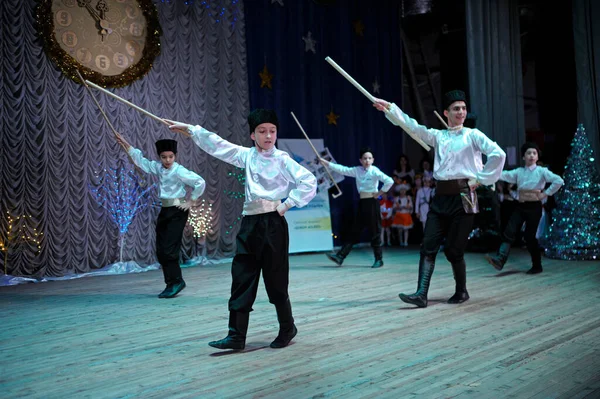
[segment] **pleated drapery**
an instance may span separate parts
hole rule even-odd
[[[117,146],[106,123],[84,87],[66,78],[44,53],[42,41],[37,35],[35,16],[36,0],[1,0],[0,8],[0,241],[9,252],[0,252],[0,268],[15,276],[58,276],[92,271],[119,260],[119,231],[106,209],[99,205],[91,191],[105,168],[116,168],[128,159],[122,149]],[[245,40],[242,1],[220,1],[201,2],[156,2],[162,29],[161,52],[148,75],[125,88],[113,90],[116,94],[159,116],[201,125],[238,144],[250,145],[246,116],[249,111]],[[153,142],[162,138],[173,138],[179,141],[178,162],[201,175],[208,184],[203,198],[212,204],[212,225],[204,244],[207,257],[220,258],[232,256],[243,199],[231,193],[243,192],[236,168],[209,157],[188,139],[170,132],[165,126],[95,90],[96,96],[117,130],[149,158],[158,160]],[[125,238],[124,259],[148,265],[156,262],[154,226],[159,209],[150,205],[134,217]],[[184,258],[195,257],[199,251],[189,228],[184,237]],[[18,239],[7,236],[11,221],[20,216],[18,225],[23,235]],[[205,7],[207,3],[219,9],[218,19]],[[40,250],[29,238],[36,234],[40,239]],[[155,177],[145,176],[150,184],[156,183]]]

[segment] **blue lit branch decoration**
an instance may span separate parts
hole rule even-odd
[[[548,244],[545,252],[548,257],[556,259],[577,260],[593,260],[600,259],[600,176],[594,154],[583,125],[579,125],[571,145],[572,147],[563,176],[565,184],[556,195],[557,208],[552,211],[552,223],[546,237]]]
[[[154,204],[151,200],[154,196],[156,184],[148,185],[143,178],[136,174],[134,168],[120,159],[117,168],[102,168],[103,176],[98,171],[94,171],[97,184],[94,186],[90,185],[90,189],[97,203],[102,207],[107,210],[112,220],[118,228],[119,234],[119,244],[120,250],[119,261],[123,262],[123,257],[124,239],[129,227],[137,213],[145,208]]]

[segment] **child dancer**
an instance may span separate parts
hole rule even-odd
[[[425,228],[419,265],[418,289],[414,294],[399,294],[401,300],[419,307],[426,307],[428,303],[428,292],[435,265],[436,257],[445,238],[444,252],[452,267],[456,284],[455,293],[447,302],[454,304],[462,303],[469,299],[466,284],[466,264],[464,258],[464,251],[473,225],[474,213],[477,212],[475,188],[480,182],[485,185],[493,184],[501,174],[506,155],[502,149],[477,129],[463,127],[467,112],[466,94],[462,91],[456,90],[447,93],[444,97],[444,115],[447,119],[449,128],[444,130],[429,128],[419,124],[394,104],[380,99],[375,99],[374,107],[386,113],[386,117],[394,124],[415,135],[434,148],[434,166],[433,177],[436,181],[436,191],[431,203]],[[481,154],[487,155],[487,161],[484,167]]]
[[[430,205],[434,193],[432,186],[432,180],[430,176],[425,176],[423,180],[423,186],[417,193],[415,203],[416,201],[416,212],[417,216],[422,223],[424,231],[426,223]]]
[[[384,236],[387,235],[387,246],[391,246],[391,228],[393,220],[393,208],[394,204],[392,200],[393,200],[393,196],[388,194],[386,198],[385,194],[380,201],[380,209],[382,229],[381,234],[381,239],[382,245],[385,243]]]
[[[400,192],[394,204],[395,213],[392,227],[398,230],[398,234],[400,246],[407,247],[408,243],[409,230],[413,227],[412,212],[413,214],[413,205],[412,198],[406,193],[411,187],[405,183],[399,187]]]
[[[380,169],[373,165],[374,159],[372,150],[367,147],[360,149],[360,161],[362,166],[348,167],[332,163],[321,158],[320,162],[329,167],[336,172],[356,179],[356,186],[360,196],[359,208],[353,224],[350,236],[350,241],[345,244],[336,254],[327,254],[327,257],[339,266],[341,266],[344,260],[351,251],[354,244],[358,243],[361,233],[364,228],[368,228],[371,238],[371,245],[374,251],[375,261],[371,268],[378,268],[383,266],[382,254],[381,227],[381,218],[377,197],[384,194],[389,190],[393,183],[393,179],[383,173]],[[379,182],[383,182],[383,187],[379,190]]]
[[[557,192],[564,183],[563,179],[546,168],[538,165],[539,149],[536,143],[526,142],[521,148],[521,152],[526,165],[511,171],[503,171],[499,179],[511,183],[516,183],[518,187],[518,203],[510,218],[502,237],[503,241],[497,253],[493,256],[486,256],[487,261],[498,270],[502,269],[508,258],[511,246],[514,242],[517,233],[525,222],[524,239],[532,260],[532,267],[526,274],[537,274],[543,272],[539,245],[536,234],[542,213],[542,201]],[[552,183],[545,191],[546,183]]]
[[[183,279],[179,259],[183,231],[189,215],[189,209],[192,204],[185,199],[186,194],[185,185],[193,187],[190,198],[192,202],[197,200],[203,193],[205,189],[205,183],[204,179],[176,162],[177,144],[176,140],[159,140],[155,144],[161,162],[151,161],[143,157],[142,152],[129,144],[121,135],[117,133],[117,141],[127,152],[135,164],[145,172],[159,176],[159,197],[162,203],[156,226],[156,253],[163,272],[166,287],[157,297],[162,298],[173,298],[187,286]]]
[[[255,145],[251,148],[243,147],[229,142],[199,126],[170,121],[172,130],[191,133],[193,141],[208,154],[240,168],[245,168],[246,180],[242,223],[236,239],[237,243],[236,253],[232,263],[232,284],[229,302],[229,333],[224,339],[208,342],[213,348],[244,350],[250,313],[256,297],[261,271],[269,300],[275,307],[280,328],[278,335],[270,345],[271,348],[285,348],[297,334],[288,293],[289,277],[289,239],[287,222],[283,216],[292,207],[304,207],[316,194],[317,185],[315,176],[291,158],[286,152],[278,150],[275,146],[279,125],[276,113],[272,110],[256,109],[248,117],[250,136]]]

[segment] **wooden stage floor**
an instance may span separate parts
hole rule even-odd
[[[471,300],[459,306],[444,303],[455,292],[451,268],[443,256],[438,261],[430,291],[430,307],[419,310],[398,300],[398,292],[412,293],[416,289],[418,248],[385,248],[383,269],[371,269],[372,254],[369,249],[356,249],[339,269],[321,254],[292,255],[290,294],[299,334],[288,348],[278,350],[267,347],[278,331],[274,307],[268,302],[262,282],[251,319],[245,352],[219,351],[208,346],[207,342],[224,337],[227,331],[227,302],[230,286],[230,263],[183,269],[187,287],[178,298],[168,300],[155,298],[163,288],[161,271],[0,287],[0,346],[0,398],[449,398],[600,398],[600,262],[557,261],[543,258],[545,273],[533,276],[524,273],[529,267],[528,253],[516,249],[504,271],[498,274],[479,254],[467,253],[468,283]]]

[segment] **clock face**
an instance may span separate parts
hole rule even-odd
[[[110,86],[123,86],[147,73],[160,49],[160,28],[155,7],[150,0],[42,0],[38,15],[38,19],[48,52],[51,57],[68,76],[76,75],[74,68],[79,69],[85,77],[98,83]]]

